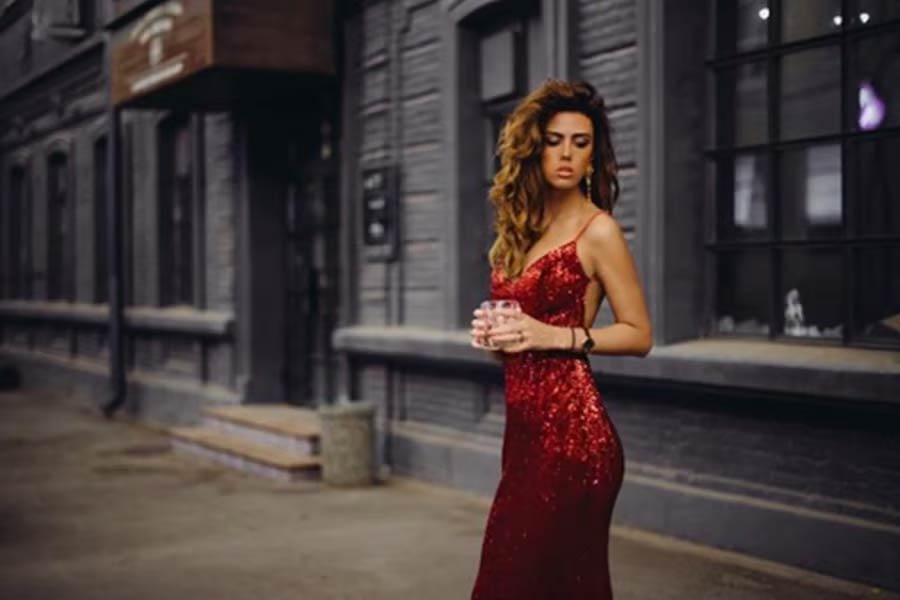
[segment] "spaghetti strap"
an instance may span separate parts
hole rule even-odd
[[[577,241],[585,230],[586,230],[591,221],[599,214],[606,211],[602,209],[598,209],[594,214],[589,217],[587,221],[581,228],[577,233],[573,241]]]

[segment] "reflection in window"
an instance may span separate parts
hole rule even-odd
[[[781,77],[781,139],[792,139],[838,132],[840,124],[840,52],[837,45],[788,54],[783,58]]]
[[[852,172],[852,194],[855,201],[850,209],[854,212],[855,234],[868,236],[897,234],[900,230],[900,172],[897,166],[897,158],[900,154],[900,137],[890,137],[857,142],[850,146],[850,154],[854,168]]]
[[[847,26],[865,27],[900,18],[900,3],[896,0],[849,0],[848,5],[849,14],[847,17]]]
[[[833,33],[840,30],[843,22],[841,11],[841,0],[782,0],[782,40],[786,42],[803,39]]]
[[[765,157],[758,155],[746,155],[737,157],[735,161],[734,194],[734,225],[741,229],[750,230],[764,230],[767,225],[766,208],[766,190]]]
[[[717,261],[716,332],[729,334],[734,333],[757,335],[769,335],[769,315],[770,273],[768,253],[756,250],[737,252],[721,252]]]
[[[855,255],[857,271],[866,285],[859,288],[856,296],[854,321],[856,333],[859,337],[874,341],[895,343],[900,341],[900,245],[889,247],[875,247],[860,249]]]
[[[852,112],[848,117],[861,130],[872,130],[877,128],[900,125],[900,35],[895,30],[885,34],[867,37],[851,44],[849,56],[851,78],[855,83],[853,91],[856,96],[855,101],[851,96],[848,108]]]
[[[783,152],[781,163],[781,201],[784,238],[801,239],[826,236],[840,236],[842,232],[841,150],[839,144],[821,145]]]
[[[738,0],[735,17],[737,33],[735,37],[737,51],[742,52],[750,50],[766,45],[768,38],[768,20],[770,13],[768,6],[768,0]]]
[[[769,126],[767,106],[767,76],[766,63],[762,61],[757,61],[742,65],[736,69],[735,94],[735,122],[734,145],[738,146],[762,143],[767,142],[769,135]]]
[[[794,337],[823,338],[841,339],[843,332],[843,284],[842,251],[833,249],[809,248],[785,250],[783,254],[782,284],[783,296],[783,334]]]
[[[900,345],[900,310],[898,306],[900,232],[900,170],[896,167],[900,149],[900,11],[900,1],[856,0],[781,0],[770,7],[766,1],[736,0],[716,4],[716,56],[710,61],[716,92],[714,151],[716,239],[709,245],[716,257],[715,325],[718,332],[753,333],[840,341],[857,345]]]

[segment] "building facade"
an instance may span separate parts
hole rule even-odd
[[[289,43],[271,19],[279,2],[258,4],[259,12],[244,15],[240,3],[169,2],[130,0],[59,1],[20,0],[6,3],[0,19],[0,82],[2,225],[2,354],[22,368],[26,383],[72,387],[91,395],[99,405],[109,402],[111,285],[111,255],[121,258],[124,332],[122,347],[129,411],[160,422],[193,422],[203,404],[272,402],[312,405],[335,385],[329,336],[336,320],[339,212],[336,144],[339,100],[329,12],[318,8],[317,19],[327,26],[304,37],[302,26]],[[268,35],[287,52],[304,42],[308,51],[289,55],[296,64],[285,66],[258,50]],[[186,70],[198,70],[169,84],[154,84],[179,57],[187,57]],[[119,210],[121,243],[110,252],[108,214],[110,202]],[[217,35],[216,55],[207,57],[195,40]],[[310,22],[310,11],[298,7],[282,20],[293,27],[301,16]],[[228,23],[250,23],[265,35],[256,37]],[[114,153],[108,140],[114,113],[119,124]],[[230,40],[244,45],[239,62],[227,52]],[[109,161],[119,161],[119,181],[108,179]],[[195,67],[204,59],[214,70]],[[143,86],[159,93],[142,95]]]
[[[657,339],[648,357],[591,356],[599,387],[625,446],[626,476],[613,521],[895,588],[900,557],[900,474],[898,336],[898,179],[885,160],[898,156],[896,117],[900,101],[897,9],[889,2],[575,0],[509,1],[474,0],[370,1],[345,20],[345,104],[342,155],[345,264],[350,273],[336,345],[346,356],[349,395],[379,403],[380,456],[394,471],[490,495],[497,485],[504,415],[501,368],[467,344],[472,309],[488,296],[487,251],[493,239],[488,188],[497,163],[493,153],[501,121],[521,97],[547,77],[586,79],[602,93],[609,108],[622,191],[615,213],[639,267]],[[364,187],[370,172],[395,174],[396,209],[385,217],[369,210]],[[856,102],[867,81],[873,86],[885,115]],[[604,301],[594,327],[609,325],[616,318]]]
[[[119,151],[110,154],[110,40],[166,1],[51,2],[15,0],[0,13],[0,265],[0,357],[21,367],[27,384],[67,387],[101,398],[109,393],[110,261],[106,202],[119,197],[127,407],[146,419],[190,423],[205,403],[374,401],[377,405],[378,457],[391,471],[489,495],[497,485],[504,420],[503,377],[500,366],[469,345],[470,312],[488,293],[487,251],[492,241],[489,190],[498,128],[517,101],[547,77],[588,79],[609,106],[622,193],[614,211],[638,265],[656,336],[648,357],[591,356],[601,393],[626,447],[626,476],[613,521],[900,590],[900,382],[900,221],[897,213],[900,94],[899,11],[891,1],[515,0],[383,0],[337,3],[334,12],[335,75],[282,102],[197,101],[195,92],[220,88],[207,82],[156,107],[122,105]],[[121,161],[121,189],[113,195],[104,176],[111,156]],[[284,81],[258,86],[235,81],[283,99]],[[604,301],[594,328],[616,319]]]

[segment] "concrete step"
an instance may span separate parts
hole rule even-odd
[[[245,439],[245,441],[306,455],[320,455],[320,427],[319,418],[315,410],[277,404],[265,405],[217,406],[203,408],[202,424],[209,428]]]
[[[190,453],[208,458],[226,466],[245,472],[284,481],[307,480],[316,480],[320,478],[321,470],[321,457],[296,452],[251,441],[237,435],[204,426],[193,427],[173,427],[169,429],[171,442],[175,450]]]

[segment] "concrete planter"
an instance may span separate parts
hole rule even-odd
[[[320,418],[321,436],[322,481],[327,484],[338,486],[362,486],[371,485],[375,482],[374,463],[374,424],[375,406],[370,402],[353,402],[318,407],[318,413]]]

